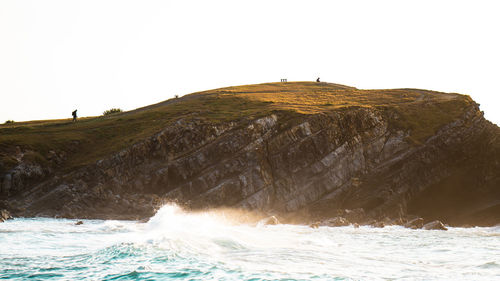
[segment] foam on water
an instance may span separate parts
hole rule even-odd
[[[435,231],[413,230],[397,227],[376,228],[366,227],[355,228],[347,227],[312,229],[306,226],[286,225],[268,226],[236,223],[223,213],[186,213],[174,205],[166,205],[149,222],[85,220],[83,225],[75,226],[75,220],[38,218],[32,219],[16,219],[0,224],[0,278],[6,279],[105,280],[160,280],[175,279],[198,280],[274,280],[279,279],[314,280],[382,280],[386,279],[459,280],[489,280],[500,279],[500,228],[452,228],[448,231]]]

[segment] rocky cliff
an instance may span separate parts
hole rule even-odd
[[[0,129],[1,189],[3,196],[2,206],[17,216],[54,216],[76,218],[144,218],[153,214],[155,208],[171,200],[193,209],[228,207],[246,209],[277,216],[288,222],[305,222],[325,219],[354,211],[362,214],[357,221],[380,220],[406,221],[413,216],[423,217],[427,221],[438,219],[452,225],[492,225],[500,222],[500,128],[485,119],[477,104],[467,96],[411,89],[379,90],[361,90],[336,84],[304,83],[275,83],[225,88],[194,94],[112,117],[83,120],[77,125],[63,120],[55,123],[7,125]],[[60,132],[79,130],[79,126],[91,131],[100,130],[104,137],[91,141],[78,137],[68,138]],[[23,138],[27,125],[36,138],[27,144]],[[55,126],[60,126],[58,139],[46,131]],[[147,128],[130,132],[123,128]]]

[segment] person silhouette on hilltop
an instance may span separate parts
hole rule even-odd
[[[316,82],[320,82],[320,78],[318,77],[316,80]]]
[[[77,118],[77,110],[75,109],[72,113],[73,118],[73,122],[76,122]]]

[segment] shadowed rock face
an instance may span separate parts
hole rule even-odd
[[[458,119],[442,128],[424,143],[416,145],[407,140],[410,132],[391,127],[391,117],[374,108],[352,107],[326,113],[302,115],[276,112],[259,119],[250,119],[214,124],[195,117],[181,119],[149,138],[98,162],[67,174],[55,174],[41,166],[24,163],[2,177],[2,192],[11,194],[3,204],[19,216],[49,216],[103,218],[141,218],[150,216],[158,206],[167,201],[175,201],[191,208],[234,207],[281,215],[293,222],[293,217],[301,217],[302,221],[336,216],[339,209],[363,209],[365,215],[374,219],[388,218],[395,219],[413,215],[421,216],[428,221],[437,219],[450,224],[492,225],[500,222],[500,129],[484,119],[476,104]]]

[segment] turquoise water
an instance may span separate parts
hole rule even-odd
[[[83,225],[75,225],[75,220],[38,218],[30,219],[15,219],[0,224],[0,279],[27,280],[269,280],[500,280],[500,228],[452,228],[448,231],[430,231],[405,229],[400,227],[373,228],[369,227],[321,227],[315,230],[305,226],[283,225],[272,226],[236,224],[223,213],[185,213],[175,206],[164,206],[149,222],[85,220]]]

